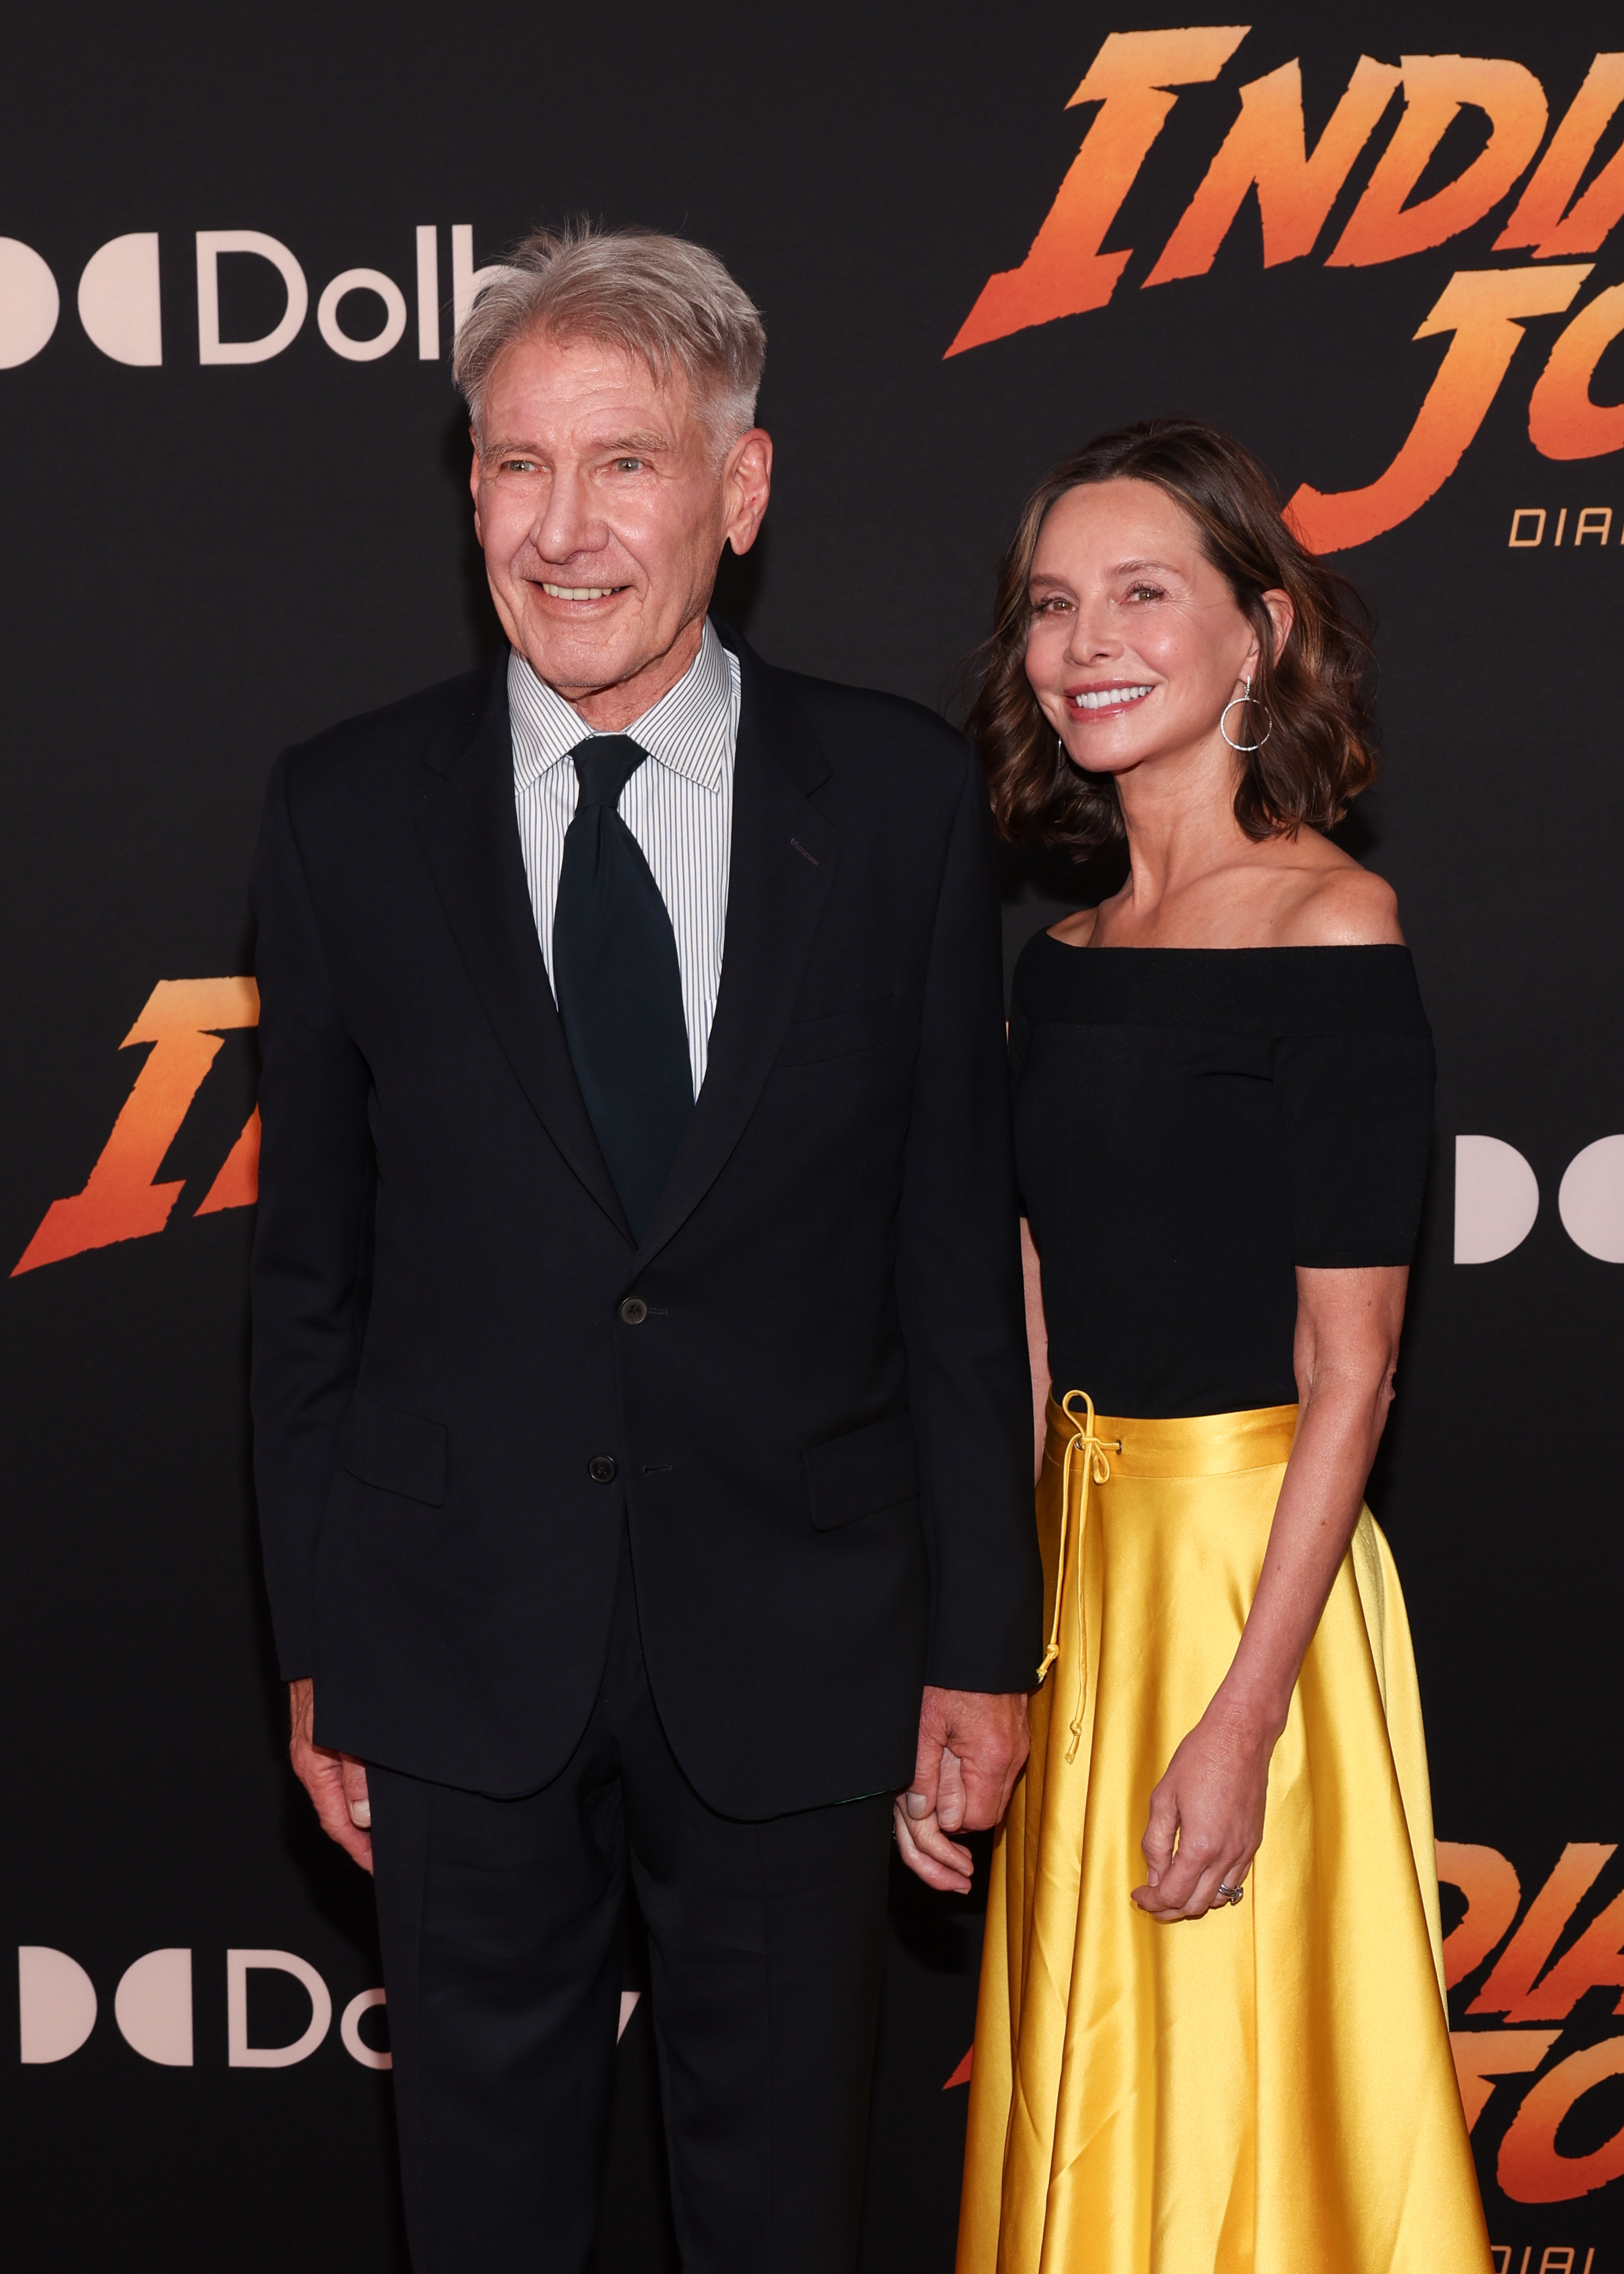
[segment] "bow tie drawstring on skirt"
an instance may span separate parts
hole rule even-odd
[[[1070,1480],[1073,1455],[1082,1453],[1082,1479],[1077,1513],[1074,1555],[1078,1627],[1078,1670],[1074,1715],[1070,1725],[1071,1741],[1064,1756],[1068,1763],[1074,1761],[1079,1744],[1086,1694],[1086,1649],[1084,1620],[1082,1562],[1092,1485],[1104,1486],[1111,1475],[1109,1452],[1122,1452],[1121,1440],[1106,1441],[1096,1435],[1094,1407],[1089,1395],[1074,1389],[1062,1398],[1061,1410],[1078,1427],[1066,1444],[1063,1466],[1061,1528],[1053,1613],[1049,1639],[1035,1678],[1040,1686],[1059,1655],[1059,1632],[1069,1539],[1071,1529]],[[1080,1416],[1073,1411],[1072,1400],[1080,1399],[1085,1411]]]

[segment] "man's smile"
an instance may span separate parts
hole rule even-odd
[[[541,579],[540,590],[550,598],[572,602],[590,601],[610,597],[629,589],[628,585],[595,585],[567,586]]]

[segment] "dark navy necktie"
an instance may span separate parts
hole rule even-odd
[[[571,752],[580,786],[578,805],[564,841],[553,933],[553,976],[564,1035],[590,1118],[634,1235],[641,1242],[695,1106],[693,1080],[675,941],[670,916],[643,854],[616,808],[626,784],[648,753],[628,735],[589,737]]]

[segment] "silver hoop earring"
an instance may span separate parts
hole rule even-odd
[[[1261,710],[1266,722],[1264,732],[1258,741],[1251,743],[1236,742],[1228,733],[1225,724],[1229,709],[1243,704],[1253,706],[1251,693],[1252,679],[1244,674],[1244,692],[1241,697],[1232,698],[1221,713],[1220,727],[1221,734],[1230,748],[1239,753],[1254,752],[1265,744],[1272,734],[1272,719],[1264,706],[1254,706]]]

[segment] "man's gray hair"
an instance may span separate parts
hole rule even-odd
[[[686,375],[696,410],[724,448],[750,428],[765,358],[765,332],[760,313],[715,254],[682,238],[638,229],[605,230],[588,222],[571,222],[560,230],[534,230],[508,256],[502,274],[483,288],[455,336],[452,373],[479,435],[483,394],[496,363],[508,347],[536,334],[615,347],[643,363],[661,384],[669,383],[673,369]]]

